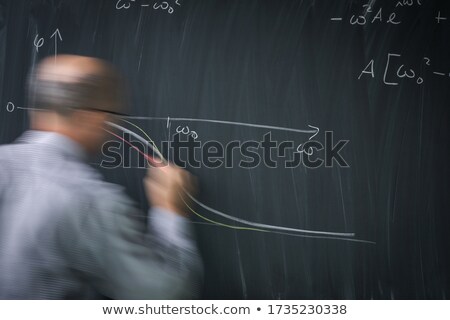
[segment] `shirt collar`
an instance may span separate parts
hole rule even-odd
[[[17,142],[22,143],[40,143],[54,147],[62,152],[64,155],[75,158],[78,160],[86,160],[88,156],[84,149],[78,143],[66,136],[55,132],[48,131],[28,130],[21,135],[17,140]]]

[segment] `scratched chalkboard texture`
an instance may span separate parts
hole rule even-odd
[[[9,1],[0,0],[0,143],[10,143],[28,127],[25,87],[27,72],[42,58],[59,52],[102,57],[117,66],[127,77],[132,117],[126,119],[142,129],[158,144],[177,132],[194,134],[200,142],[261,141],[268,131],[275,141],[292,141],[296,147],[312,140],[326,145],[326,131],[333,133],[333,144],[347,140],[340,153],[349,166],[342,166],[333,160],[332,166],[285,168],[279,156],[277,169],[261,164],[252,168],[241,168],[236,164],[245,157],[236,155],[230,168],[188,167],[199,179],[200,190],[192,216],[205,266],[202,298],[239,299],[448,299],[450,295],[450,172],[449,168],[450,62],[450,4],[446,1],[225,0],[112,0],[108,1],[86,0]],[[101,168],[103,156],[91,161],[109,180],[123,185],[144,211],[148,206],[140,183],[145,171],[132,158],[136,155],[128,155],[131,168]],[[124,126],[143,136],[142,131],[123,121]],[[324,151],[314,150],[313,158],[324,156]],[[313,149],[299,149],[303,155]],[[295,150],[288,150],[286,156],[293,156]],[[164,150],[167,157],[174,155]]]

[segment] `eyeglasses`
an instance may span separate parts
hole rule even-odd
[[[94,108],[88,107],[90,108],[82,108],[82,110],[93,111],[107,113],[115,116],[124,117],[122,116],[127,116],[127,114],[113,111],[105,110],[98,108]]]

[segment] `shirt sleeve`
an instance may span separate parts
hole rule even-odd
[[[5,190],[9,179],[8,172],[6,169],[7,167],[4,162],[0,158],[0,200]]]
[[[191,223],[189,219],[180,215],[159,207],[154,207],[149,212],[149,232],[153,232],[157,240],[164,243],[188,250],[193,250],[195,247],[195,242],[193,237],[194,231]]]
[[[198,297],[202,273],[202,266],[191,224],[188,218],[180,216],[161,208],[152,208],[146,216],[132,206],[130,201],[119,195],[113,198],[109,195],[109,202],[101,201],[101,205],[89,206],[81,210],[82,219],[75,219],[73,242],[65,247],[72,247],[68,254],[71,265],[78,273],[82,273],[84,278],[88,278],[92,286],[101,294],[112,299],[193,299]]]

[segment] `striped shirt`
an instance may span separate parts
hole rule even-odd
[[[160,208],[152,208],[147,215],[136,209],[120,187],[104,181],[98,172],[86,163],[86,156],[80,146],[68,138],[56,133],[37,131],[28,131],[14,144],[0,146],[0,299],[93,299],[100,298],[123,299],[180,299],[196,297],[202,267],[189,219]]]

